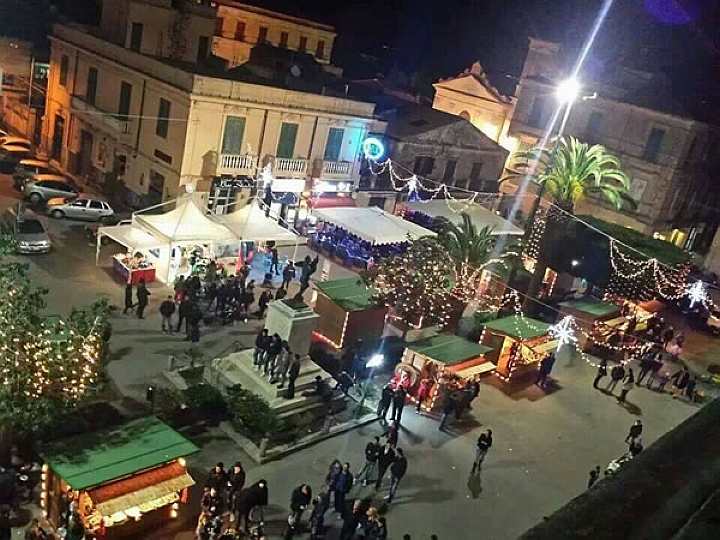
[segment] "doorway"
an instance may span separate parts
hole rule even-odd
[[[85,130],[81,130],[81,132],[79,166],[80,175],[87,178],[90,174],[92,169],[92,159],[93,139],[93,135],[89,132]]]

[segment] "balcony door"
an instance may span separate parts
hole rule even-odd
[[[328,138],[325,146],[324,159],[326,161],[339,161],[342,143],[344,135],[344,130],[339,128],[329,128]]]
[[[228,116],[226,119],[222,143],[222,154],[238,155],[243,153],[242,151],[242,147],[245,125],[246,121],[244,117]]]
[[[292,123],[282,123],[276,155],[279,158],[284,158],[293,159],[297,134],[298,128],[298,124]]]
[[[79,171],[81,176],[87,177],[91,173],[92,167],[93,134],[88,131],[81,129],[79,162]]]

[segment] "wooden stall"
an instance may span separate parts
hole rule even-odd
[[[427,411],[434,409],[439,391],[449,391],[464,386],[465,382],[476,376],[492,372],[496,366],[485,357],[492,349],[456,335],[440,334],[410,344],[406,347],[401,362],[396,366],[394,379],[408,388],[408,395],[416,403],[418,390],[422,380],[428,380],[429,389],[421,405]]]
[[[373,291],[366,286],[360,278],[347,278],[316,283],[318,294],[315,310],[320,317],[316,335],[337,349],[341,348],[359,339],[367,340],[381,337],[385,325],[386,307],[375,304],[371,299]]]
[[[587,297],[579,299],[564,301],[559,304],[560,310],[560,314],[559,319],[568,315],[572,316],[577,326],[583,330],[588,334],[592,333],[597,323],[609,320],[616,318],[621,309],[615,304],[601,301],[593,298]],[[577,337],[578,343],[578,347],[587,352],[593,345],[584,333],[578,333]]]
[[[99,539],[136,538],[144,531],[154,528],[177,516],[179,504],[187,502],[188,488],[195,483],[192,477],[188,474],[184,457],[199,451],[195,445],[155,417],[144,417],[109,430],[90,433],[52,443],[43,449],[41,505],[44,515],[57,528],[66,526],[70,507],[74,508],[86,529]]]
[[[557,342],[548,333],[550,325],[539,320],[517,315],[514,315],[486,322],[479,342],[493,350],[486,355],[497,365],[495,373],[504,381],[508,381],[513,378],[535,370],[538,363],[548,354],[557,348]]]

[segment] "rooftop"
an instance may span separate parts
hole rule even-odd
[[[482,356],[493,349],[492,348],[470,341],[460,336],[444,334],[441,334],[416,342],[409,344],[407,348],[445,365],[450,366],[457,364]]]
[[[514,339],[523,341],[537,338],[547,334],[550,325],[539,320],[523,316],[514,315],[490,321],[484,324],[485,329],[494,333],[506,335]]]
[[[331,300],[347,311],[359,311],[375,306],[375,302],[371,301],[374,290],[369,288],[358,278],[348,278],[316,283],[316,287]]]
[[[571,300],[562,302],[558,305],[562,307],[570,308],[593,316],[600,317],[613,314],[619,312],[619,309],[617,305],[610,303],[603,302],[590,298],[581,298],[583,299]]]

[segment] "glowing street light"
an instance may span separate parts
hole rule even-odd
[[[577,78],[571,77],[560,82],[555,90],[555,94],[556,98],[559,102],[569,104],[575,101],[578,97],[581,90],[581,86]]]
[[[366,368],[376,368],[381,366],[384,362],[384,355],[379,353],[372,356],[371,356],[369,360],[366,362]]]

